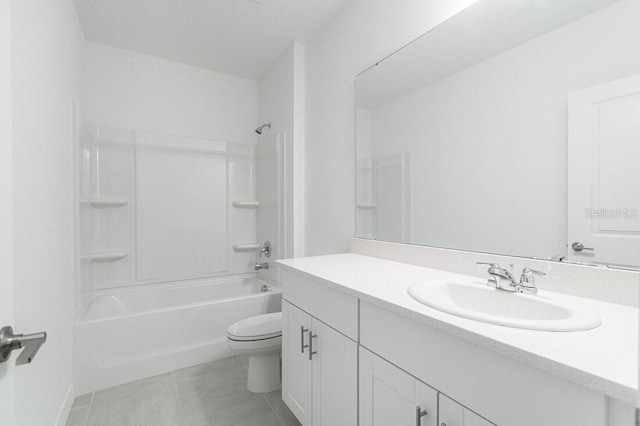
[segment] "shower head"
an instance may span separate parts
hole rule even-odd
[[[263,130],[266,126],[269,129],[271,129],[271,123],[267,123],[267,124],[262,125],[255,129],[255,132],[259,135],[261,135],[263,131]]]

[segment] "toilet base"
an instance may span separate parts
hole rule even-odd
[[[250,356],[249,361],[247,388],[250,391],[256,393],[263,393],[273,391],[280,388],[281,375],[280,374],[280,353],[256,356]]]

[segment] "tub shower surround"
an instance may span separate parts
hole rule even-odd
[[[256,222],[261,203],[256,199],[256,161],[255,144],[202,139],[91,125],[86,119],[78,125],[76,174],[77,296],[74,353],[76,393],[84,393],[231,355],[225,343],[226,329],[232,323],[251,316],[279,311],[279,291],[272,291],[267,283],[256,279],[252,269],[257,259]]]
[[[80,296],[78,310],[82,309],[94,291],[152,283],[192,279],[253,271],[254,251],[235,251],[233,245],[250,243],[256,244],[256,208],[238,208],[232,202],[255,200],[254,165],[254,145],[250,143],[234,143],[96,126],[85,123],[80,131],[78,154],[78,263]]]

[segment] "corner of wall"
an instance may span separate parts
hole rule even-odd
[[[74,386],[70,385],[68,389],[55,421],[54,426],[64,426],[66,422],[72,407],[75,396],[74,390]]]
[[[305,181],[306,119],[306,50],[303,44],[295,42],[293,46],[294,51],[293,112],[293,172],[292,180],[293,186],[293,225],[291,231],[293,235],[293,246],[288,255],[295,257],[305,256],[305,199],[306,195],[305,186]]]

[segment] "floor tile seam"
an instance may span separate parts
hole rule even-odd
[[[173,383],[176,396],[180,410],[182,408],[181,397],[179,389],[175,375],[175,370],[172,375],[173,377]]]
[[[178,408],[178,423],[176,426],[182,425],[182,413],[183,409],[180,394],[177,383],[176,376],[176,371],[172,371],[172,376],[177,404]]]

